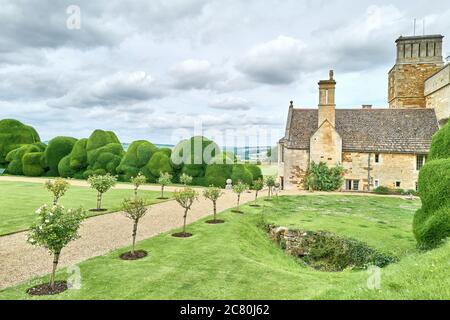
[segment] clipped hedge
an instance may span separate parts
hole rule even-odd
[[[430,152],[428,158],[429,161],[440,159],[450,158],[450,122],[446,125],[433,136],[432,145],[431,143]]]
[[[76,172],[81,170],[87,167],[88,166],[87,153],[87,145],[88,141],[87,137],[82,139],[78,140],[75,144],[69,156],[70,158],[68,162],[68,164],[72,170]]]
[[[224,188],[226,185],[226,180],[231,178],[232,170],[233,165],[225,164],[210,164],[212,165],[208,165],[205,174],[205,182],[206,186],[210,186],[212,185],[216,187]]]
[[[450,161],[446,159],[439,160],[436,160],[426,163],[419,173],[419,192],[422,202],[422,207],[425,211],[430,212],[434,211],[444,206],[450,207]]]
[[[148,179],[159,178],[161,173],[168,173],[172,175],[174,171],[172,166],[171,163],[170,159],[166,153],[158,151],[153,155],[148,163],[145,167],[145,169],[143,172],[144,175],[149,173],[151,174],[147,177]]]
[[[8,154],[6,157],[6,161],[9,162],[6,172],[9,174],[16,175],[24,175],[24,170],[23,159],[26,154],[31,153],[39,153],[44,151],[44,146],[40,142],[35,144],[25,145],[10,152]],[[42,169],[44,170],[44,166],[41,164]],[[25,171],[29,172],[28,170]]]
[[[246,164],[245,166],[247,170],[248,170],[251,172],[253,179],[253,181],[263,179],[263,175],[260,167],[254,164]]]
[[[9,162],[6,159],[7,155],[12,151],[21,147],[25,145],[33,144],[37,142],[40,142],[40,138],[38,134],[35,129],[30,126],[25,125],[19,121],[11,119],[0,120],[0,165],[5,165]]]
[[[22,159],[22,163],[23,173],[25,176],[36,177],[43,176],[45,173],[45,164],[44,166],[45,160],[45,153],[43,152],[31,152],[25,154]]]
[[[58,166],[61,160],[65,157],[71,153],[74,146],[77,141],[77,139],[70,137],[65,137],[61,136],[53,139],[49,142],[47,147],[45,151],[45,162],[49,169],[46,175],[54,177],[59,176]]]
[[[231,178],[233,182],[233,184],[235,184],[239,181],[248,185],[251,185],[254,179],[252,173],[247,169],[245,165],[241,164],[235,164],[232,169]]]
[[[138,141],[134,141],[129,147],[126,153],[116,171],[119,175],[119,180],[124,181],[130,181],[131,177],[135,177],[150,160],[151,158],[158,150],[156,146],[149,142],[144,140],[140,140]]]

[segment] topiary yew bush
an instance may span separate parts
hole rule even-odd
[[[130,181],[132,177],[136,177],[143,167],[147,165],[151,158],[158,150],[156,146],[149,142],[144,140],[140,140],[138,141],[134,141],[129,147],[119,166],[118,166],[116,170],[119,176],[119,180],[124,181]]]
[[[44,152],[31,152],[25,154],[22,159],[22,164],[23,174],[26,176],[32,177],[36,177],[43,176],[45,173],[45,156]]]
[[[254,164],[246,164],[245,166],[251,173],[253,177],[253,181],[263,179],[263,175],[260,167]]]
[[[49,142],[47,147],[45,151],[45,162],[50,170],[47,173],[48,176],[54,176],[52,177],[60,176],[58,166],[61,160],[65,157],[71,153],[74,146],[77,141],[77,139],[70,137],[56,137]]]
[[[247,169],[245,165],[241,164],[235,164],[232,169],[231,178],[234,184],[238,183],[239,181],[247,185],[251,185],[254,179],[252,173]]]
[[[450,237],[450,151],[447,149],[450,145],[450,127],[448,124],[433,137],[429,160],[421,170],[419,176],[419,192],[422,202],[422,208],[417,211],[414,217],[413,225],[413,229],[419,248],[426,249],[431,249],[440,245],[444,239]]]
[[[25,125],[17,120],[9,119],[0,120],[0,166],[5,166],[9,162],[5,159],[10,152],[23,146],[40,142],[40,138],[38,134],[35,129],[30,126]]]
[[[171,163],[170,159],[165,152],[160,152],[158,151],[153,155],[148,163],[144,168],[143,171],[144,175],[150,175],[146,178],[150,179],[159,178],[162,172],[163,173],[167,173],[172,175],[174,171],[172,166]]]
[[[211,186],[223,188],[226,186],[226,180],[231,178],[232,169],[232,165],[226,164],[212,164],[207,166],[205,174],[205,183],[207,186]]]
[[[6,157],[6,161],[9,162],[7,169],[7,173],[14,175],[24,175],[24,163],[23,161],[26,154],[33,153],[41,153],[42,158],[42,153],[46,146],[40,143],[33,144],[25,145],[8,153]],[[41,166],[43,171],[45,171],[44,166],[41,160]],[[26,168],[25,171],[29,173],[32,169]],[[29,159],[27,159],[29,164]]]

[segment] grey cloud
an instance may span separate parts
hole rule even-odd
[[[215,99],[209,103],[209,107],[214,109],[223,110],[227,110],[231,111],[236,110],[250,110],[251,108],[251,102],[243,98],[235,97],[221,97],[223,98],[219,98]]]
[[[175,88],[184,90],[195,89],[212,89],[221,81],[225,79],[225,74],[214,67],[212,65],[208,60],[200,60],[188,59],[172,67],[170,73],[173,80],[173,84]]]

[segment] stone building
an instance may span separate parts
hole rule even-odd
[[[311,162],[323,162],[330,166],[342,165],[345,169],[343,190],[358,191],[369,191],[379,186],[384,186],[394,189],[417,189],[418,172],[426,161],[433,134],[447,122],[450,116],[450,64],[444,65],[442,53],[442,44],[443,36],[439,35],[415,37],[400,37],[397,41],[397,60],[393,68],[389,71],[388,108],[373,108],[369,104],[357,109],[335,109],[336,84],[332,70],[328,80],[319,81],[319,108],[295,108],[292,101],[289,109],[285,137],[279,141],[279,176],[283,188],[303,188],[304,179]]]

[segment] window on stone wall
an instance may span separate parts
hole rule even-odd
[[[349,191],[359,191],[359,180],[346,180],[346,190]]]
[[[418,191],[419,188],[418,187],[418,182],[415,182],[415,189],[418,193],[419,189]]]
[[[375,154],[375,163],[380,163],[380,154]]]
[[[396,181],[396,188],[401,188],[401,182],[400,181]]]
[[[424,155],[417,155],[416,158],[416,170],[418,171],[422,170],[421,169],[424,165],[426,161],[426,156]]]
[[[374,187],[377,188],[380,186],[379,181],[377,178],[375,181],[374,179]]]
[[[358,191],[359,189],[359,180],[353,180],[353,191]]]

